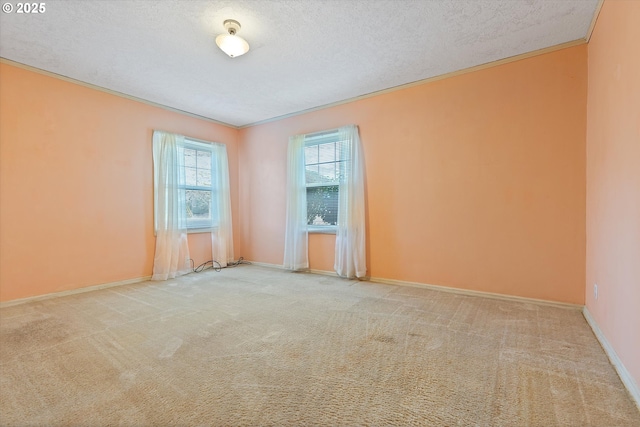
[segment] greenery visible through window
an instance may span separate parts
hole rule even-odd
[[[194,143],[186,142],[184,149],[184,160],[183,164],[184,172],[184,186],[186,205],[186,216],[187,228],[191,229],[206,228],[214,227],[216,220],[211,212],[215,212],[213,204],[216,196],[211,193],[215,190],[212,184],[213,161],[211,148],[205,144]]]
[[[346,159],[342,148],[343,144],[338,139],[338,132],[308,137],[305,141],[305,175],[307,191],[307,224],[317,229],[331,229],[337,225],[339,190],[339,180],[344,171]]]

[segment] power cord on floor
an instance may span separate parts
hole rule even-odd
[[[241,257],[236,261],[228,262],[226,267],[222,267],[218,261],[212,260],[207,261],[203,263],[196,267],[195,268],[194,260],[190,259],[192,270],[193,272],[198,273],[210,269],[214,269],[214,271],[219,272],[224,268],[229,268],[236,267],[240,265],[248,265],[252,262],[245,261],[243,257]]]
[[[193,269],[193,273],[194,272],[198,273],[208,269],[213,269],[217,272],[221,271],[222,267],[217,261],[213,260],[209,260],[201,264],[197,267]]]
[[[252,263],[243,259],[245,258],[241,257],[236,261],[232,261],[227,263],[227,268],[235,267],[241,265],[249,265]]]

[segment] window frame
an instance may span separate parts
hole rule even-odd
[[[206,151],[210,152],[211,187],[199,186],[186,186],[186,176],[182,175],[185,183],[179,185],[179,189],[185,192],[185,210],[186,208],[186,190],[193,190],[211,191],[211,196],[209,209],[211,213],[211,221],[207,223],[203,222],[198,223],[194,226],[190,227],[185,217],[186,234],[199,233],[206,233],[215,231],[219,224],[219,218],[214,217],[214,202],[220,190],[217,187],[216,176],[214,173],[214,149],[217,143],[184,137],[183,141],[179,143],[179,154],[183,155],[179,162],[179,167],[185,169],[184,160],[184,149],[194,149],[198,151]],[[154,236],[157,236],[158,225],[157,212],[158,207],[157,204],[158,191],[157,184],[154,179]]]
[[[333,130],[307,135],[305,135],[305,141],[304,145],[305,151],[309,147],[332,143],[336,145],[340,142],[338,130]],[[307,224],[307,232],[315,234],[337,234],[337,225],[317,225]],[[339,178],[337,178],[331,182],[309,183],[306,182],[306,172],[308,164],[305,154],[304,168],[305,166],[305,188],[307,192],[309,188],[328,187],[338,187],[338,199],[339,197]],[[338,156],[336,152],[333,162],[323,162],[337,164],[349,161],[348,159],[338,159]],[[323,164],[318,157],[317,165]],[[307,197],[307,208],[308,210],[309,202]],[[334,148],[337,150],[337,145]]]
[[[189,218],[186,219],[186,225],[187,233],[199,233],[210,232],[216,229],[220,219],[214,217],[214,202],[216,198],[218,190],[214,184],[215,180],[214,169],[214,159],[213,144],[208,142],[200,141],[185,137],[182,146],[182,151],[183,157],[181,165],[185,170],[185,184],[178,187],[185,192],[185,209],[186,207],[186,191],[210,191],[210,197],[209,208],[211,220],[192,220],[192,226],[189,225]],[[190,185],[186,185],[186,170],[187,166],[184,163],[184,150],[188,149],[204,152],[209,152],[210,156],[210,163],[209,168],[211,175],[211,183],[209,187],[204,186]]]

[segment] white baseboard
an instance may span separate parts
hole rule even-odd
[[[95,285],[74,289],[29,297],[4,302],[0,302],[0,308],[12,306],[35,301],[43,300],[65,296],[88,292],[113,287],[137,283],[147,281],[151,279],[150,275],[141,277],[119,281],[111,282]]]
[[[337,273],[331,271],[312,269],[308,269],[299,272],[331,276],[338,277]],[[283,265],[267,263],[252,261],[248,261],[253,265],[269,268],[277,269],[282,270],[286,270]]]
[[[324,275],[326,276],[341,277],[334,271],[318,270],[314,269],[310,269],[308,272],[313,274]]]
[[[553,301],[524,297],[480,291],[449,287],[445,286],[427,284],[416,282],[411,282],[385,278],[369,277],[366,281],[385,284],[401,286],[417,287],[439,291],[453,293],[470,296],[476,296],[495,299],[523,302],[543,305],[582,310],[583,305]],[[335,272],[323,270],[309,269],[306,273],[318,274],[330,276],[339,277]],[[264,267],[283,270],[283,266],[281,265],[251,261],[251,264]]]
[[[368,281],[379,283],[394,285],[416,287],[457,294],[469,296],[474,296],[495,299],[520,302],[551,306],[581,310],[583,305],[562,302],[538,299],[534,298],[495,293],[482,291],[473,290],[436,285],[382,278],[371,277]]]
[[[597,323],[590,313],[586,306],[581,310],[585,318],[604,350],[623,383],[629,392],[639,410],[640,410],[640,389],[627,369],[617,355],[615,351],[599,327]]]
[[[284,270],[284,267],[282,265],[276,264],[266,263],[254,261],[246,260],[252,264],[253,265],[262,267],[271,268],[275,269]]]

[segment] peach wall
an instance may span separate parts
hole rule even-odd
[[[154,254],[152,172],[152,130],[160,129],[227,144],[230,162],[233,214],[238,216],[237,130],[123,98],[5,64],[0,64],[0,298],[3,301],[151,275]],[[196,264],[210,259],[210,235],[189,235],[189,240]]]
[[[587,211],[586,305],[606,337],[633,378],[640,386],[640,47],[640,1],[605,1],[588,47],[588,73],[587,170]],[[593,284],[598,283],[598,300],[594,299]]]
[[[301,115],[243,129],[239,136],[241,245],[246,259],[281,265],[284,245],[286,154],[288,136],[334,128],[351,123],[359,125],[365,156],[367,181],[368,265],[371,277],[418,282],[580,304],[584,303],[585,258],[585,203],[586,45],[582,45]],[[334,236],[314,235],[310,237],[310,268],[332,270]]]

